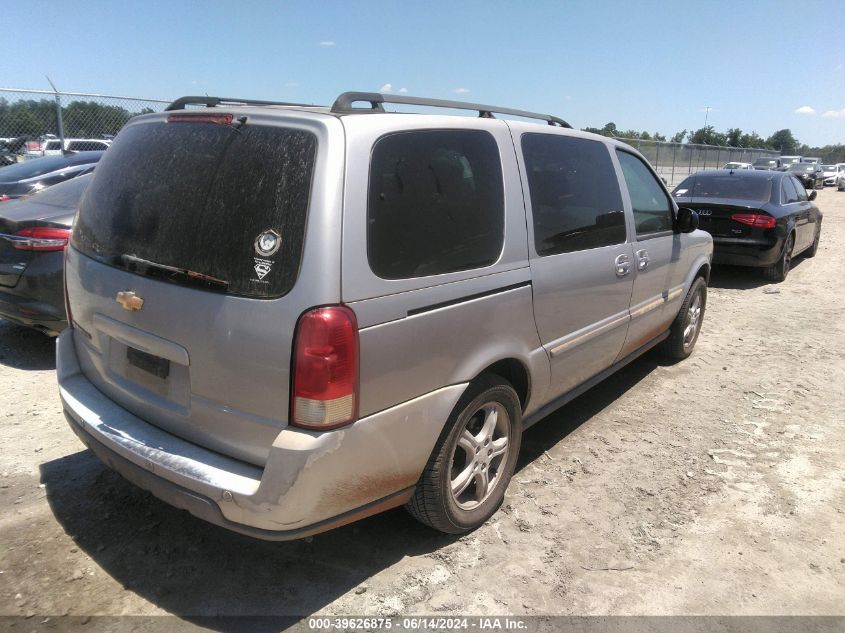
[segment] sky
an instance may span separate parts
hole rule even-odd
[[[649,0],[562,2],[386,1],[180,0],[87,0],[79,3],[42,0],[1,0],[0,22],[30,34],[14,40],[0,57],[0,87],[49,89],[45,74],[62,90],[167,99],[194,94],[327,104],[345,90],[400,92],[416,96],[463,100],[555,114],[577,127],[601,127],[612,120],[619,128],[671,134],[712,124],[719,132],[735,126],[767,137],[780,128],[789,128],[800,141],[815,146],[845,142],[845,0],[679,0],[659,2]]]

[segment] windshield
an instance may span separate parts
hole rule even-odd
[[[190,284],[243,296],[266,298],[284,295],[292,288],[298,273],[317,142],[314,134],[301,130],[245,124],[239,127],[211,122],[158,122],[142,122],[123,129],[103,158],[80,205],[72,246],[101,262],[174,283]]]
[[[789,171],[798,172],[810,172],[815,170],[815,165],[813,164],[800,163],[796,163],[789,166]]]
[[[835,172],[837,169],[835,165],[822,165],[821,167],[824,171],[829,172]]]
[[[749,200],[759,202],[768,202],[771,196],[772,186],[771,178],[760,178],[742,177],[737,174],[729,175],[702,174],[691,176],[685,179],[673,192],[673,197],[718,198]],[[742,173],[750,175],[759,173],[746,171]]]
[[[723,166],[723,169],[737,169],[741,167],[743,165],[740,163],[728,163]]]
[[[776,166],[777,162],[776,160],[763,159],[759,159],[754,162],[755,167],[756,166]]]

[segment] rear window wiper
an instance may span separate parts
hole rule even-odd
[[[206,274],[191,270],[158,263],[127,254],[122,254],[115,258],[119,264],[131,272],[134,272],[148,276],[162,278],[170,281],[195,285],[224,292],[228,290],[229,282]]]

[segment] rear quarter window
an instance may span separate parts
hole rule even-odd
[[[372,271],[383,279],[408,279],[490,266],[498,259],[504,243],[504,200],[502,172],[497,142],[488,132],[474,130],[428,130],[395,133],[380,138],[373,147],[369,182],[368,205],[367,255]]]

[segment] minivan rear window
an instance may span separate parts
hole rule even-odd
[[[284,295],[293,287],[298,274],[317,143],[314,133],[298,129],[245,124],[236,126],[207,121],[189,121],[186,114],[177,122],[146,122],[124,127],[104,157],[82,201],[71,244],[81,252],[107,264],[169,281],[247,297],[272,298]]]

